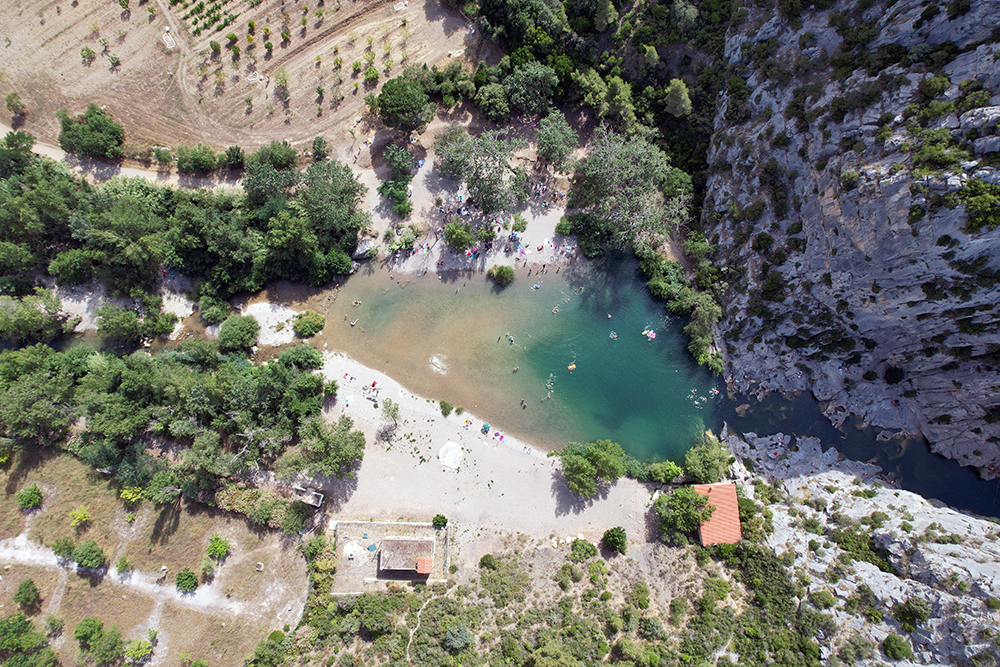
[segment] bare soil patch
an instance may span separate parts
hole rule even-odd
[[[106,577],[102,580],[76,576],[71,574],[67,582],[58,614],[63,620],[66,639],[58,651],[64,664],[74,664],[79,644],[72,638],[73,629],[82,618],[90,616],[100,619],[107,628],[115,624],[122,632],[122,636],[127,640],[145,637],[148,620],[154,608],[154,600],[131,589],[117,584]]]
[[[315,135],[324,135],[336,145],[360,145],[364,134],[373,131],[365,122],[352,133],[357,116],[367,116],[363,98],[410,63],[444,66],[453,61],[471,69],[480,60],[495,62],[502,54],[476,31],[459,11],[438,0],[413,1],[397,12],[392,1],[326,3],[320,18],[311,2],[271,0],[252,8],[247,0],[235,0],[226,5],[236,21],[219,31],[205,30],[194,36],[191,21],[183,18],[197,3],[171,5],[167,0],[154,0],[126,11],[103,0],[84,0],[60,5],[21,3],[0,15],[0,32],[10,40],[0,52],[0,87],[18,92],[29,108],[25,129],[53,143],[60,129],[54,112],[63,107],[76,114],[90,101],[103,106],[125,125],[128,143],[145,146],[208,143],[218,150],[237,143],[250,149],[278,138],[304,147]],[[366,85],[363,75],[352,71],[355,60],[368,67],[365,53],[379,72],[378,82]],[[280,69],[287,73],[287,97],[275,78]],[[237,35],[238,57],[230,50],[229,33]],[[80,55],[84,47],[96,54],[88,65]],[[162,39],[168,28],[176,46],[170,49]],[[212,41],[221,45],[221,54],[212,54]],[[111,55],[119,58],[120,65],[112,68]],[[265,42],[273,43],[269,54]]]

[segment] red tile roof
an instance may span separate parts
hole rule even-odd
[[[709,520],[702,524],[699,530],[699,540],[703,546],[722,543],[738,543],[742,538],[736,485],[731,483],[699,485],[693,487],[696,492],[709,498],[709,504],[716,508]]]
[[[416,570],[417,574],[428,574],[428,575],[432,572],[433,564],[433,558],[417,558]]]

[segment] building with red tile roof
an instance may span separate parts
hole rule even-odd
[[[742,538],[738,501],[735,484],[731,483],[695,485],[693,490],[709,499],[709,504],[716,508],[710,519],[701,525],[698,532],[699,542],[704,546],[716,544],[734,544],[739,542]]]

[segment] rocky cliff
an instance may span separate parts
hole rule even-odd
[[[1000,105],[1000,31],[996,31],[1000,0],[938,3],[864,0],[790,15],[750,6],[743,23],[729,32],[726,48],[729,75],[709,154],[710,174],[702,223],[720,269],[724,316],[719,329],[732,383],[742,390],[807,389],[829,404],[828,417],[838,424],[851,412],[884,429],[880,437],[923,432],[935,451],[978,468],[984,477],[1000,476],[1000,228]]]
[[[743,438],[723,432],[723,438],[737,459],[732,470],[742,493],[764,504],[774,530],[764,541],[792,568],[800,588],[800,600],[826,611],[833,625],[822,632],[843,639],[836,642],[821,642],[824,664],[834,664],[834,644],[842,663],[879,664],[872,649],[891,635],[904,638],[915,654],[902,664],[961,665],[1000,665],[997,630],[1000,625],[1000,527],[995,522],[960,513],[912,493],[895,489],[879,480],[877,467],[841,458],[835,449],[823,451],[817,439],[747,434]]]

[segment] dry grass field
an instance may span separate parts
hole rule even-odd
[[[207,660],[211,665],[240,665],[257,641],[273,629],[296,624],[306,597],[307,581],[304,559],[297,551],[297,540],[249,526],[243,518],[200,505],[183,502],[169,506],[154,506],[146,501],[128,506],[120,499],[118,486],[70,456],[52,451],[35,451],[28,455],[16,455],[0,471],[0,553],[0,575],[0,616],[16,609],[12,599],[21,581],[31,578],[41,590],[41,603],[28,611],[38,624],[49,614],[59,615],[65,623],[64,638],[53,642],[65,664],[74,663],[77,647],[71,636],[74,625],[85,616],[95,616],[119,627],[126,639],[144,638],[149,627],[160,632],[155,656],[160,664],[178,665],[182,654]],[[55,564],[47,545],[61,537],[71,537],[76,544],[92,539],[103,549],[112,565],[124,554],[134,571],[129,577],[117,575],[91,576]],[[210,536],[217,533],[231,543],[231,553],[193,595],[178,595],[172,576],[185,566],[199,572]],[[30,513],[19,510],[14,494],[30,484],[38,484],[44,496],[41,508]],[[72,528],[69,513],[83,506],[91,513],[91,521]],[[27,537],[27,546],[15,546],[14,539]],[[158,582],[157,575],[164,565],[169,574]]]
[[[111,0],[79,0],[34,3],[21,0],[6,7],[0,18],[0,92],[17,91],[29,109],[25,129],[52,143],[60,132],[55,113],[61,107],[78,114],[90,102],[103,106],[126,127],[126,142],[137,146],[193,144],[202,141],[220,150],[235,143],[250,149],[278,138],[302,146],[318,134],[339,145],[362,141],[363,135],[351,136],[357,117],[367,115],[363,97],[412,62],[443,66],[458,60],[471,70],[480,59],[494,62],[500,55],[496,47],[479,36],[460,12],[438,0],[412,1],[397,11],[390,0],[264,1],[252,7],[249,0],[176,0],[130,0],[130,10]],[[221,21],[206,29],[204,17],[217,4],[232,23],[218,31]],[[377,83],[366,85],[362,73],[354,73],[353,62],[374,66],[380,73]],[[175,46],[171,49],[163,39],[168,28]],[[287,98],[279,88],[281,78],[287,77]],[[81,54],[84,48],[94,52],[89,63]],[[211,42],[219,43],[220,53],[213,53]]]

